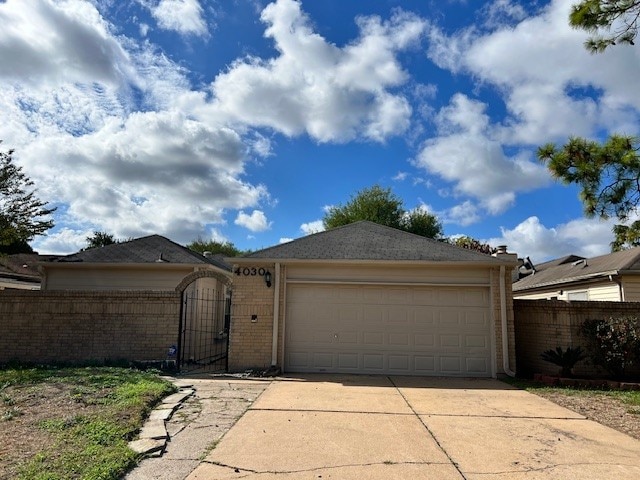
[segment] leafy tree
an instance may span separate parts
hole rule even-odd
[[[94,231],[92,235],[86,238],[87,245],[85,249],[86,250],[93,248],[97,248],[102,247],[113,244],[121,242],[115,238],[114,235],[101,231]]]
[[[359,221],[366,220],[420,235],[430,238],[440,238],[443,234],[441,222],[433,215],[419,208],[408,212],[404,210],[402,200],[389,189],[384,189],[377,185],[361,190],[344,205],[331,207],[322,219],[326,229],[331,229]]]
[[[583,0],[572,6],[569,21],[571,26],[588,32],[593,35],[585,43],[585,47],[592,53],[600,53],[610,46],[621,44],[633,45],[638,32],[640,13],[640,0]]]
[[[613,227],[614,241],[610,244],[613,251],[640,245],[640,221],[625,225],[631,214],[636,213],[640,200],[640,143],[637,137],[613,134],[603,143],[572,136],[562,148],[550,143],[538,148],[538,158],[545,163],[553,175],[565,183],[579,185],[585,213],[588,217],[598,216],[602,218],[617,217],[622,223]],[[617,43],[633,45],[638,32],[640,13],[640,0],[582,0],[572,6],[569,21],[572,27],[585,30],[593,34],[584,44],[591,53],[600,53]]]
[[[442,224],[436,216],[431,214],[420,208],[417,208],[407,213],[402,217],[401,224],[401,228],[402,230],[429,238],[441,238],[443,234],[442,228]]]
[[[188,249],[203,254],[206,252],[210,252],[213,254],[221,254],[228,257],[235,257],[247,253],[237,248],[230,241],[220,242],[212,240],[205,240],[199,237],[186,246]]]
[[[54,225],[53,220],[46,218],[55,211],[55,208],[48,208],[46,203],[36,198],[36,190],[31,188],[34,184],[19,167],[13,163],[13,149],[6,152],[0,152],[0,246],[4,247],[24,245],[38,235],[42,235]]]

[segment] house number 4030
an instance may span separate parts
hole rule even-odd
[[[266,268],[247,267],[243,267],[245,268],[237,268],[234,273],[239,276],[243,275],[244,276],[254,276],[258,275],[260,276],[264,276],[266,272]]]

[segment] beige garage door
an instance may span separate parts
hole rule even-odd
[[[291,372],[326,372],[416,375],[492,376],[490,327],[489,291],[488,287],[411,287],[308,284],[289,284],[287,294],[285,357],[285,370]]]

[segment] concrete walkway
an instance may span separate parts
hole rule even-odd
[[[603,426],[541,398],[494,380],[353,376],[308,375],[298,378],[287,378],[272,382],[189,476],[188,480],[241,479],[413,479],[561,479],[568,478],[634,480],[640,478],[640,441]],[[209,435],[209,430],[203,429],[200,434]]]
[[[182,480],[192,472],[223,435],[228,431],[271,382],[262,379],[244,380],[205,376],[200,378],[184,377],[173,381],[180,387],[193,388],[194,393],[179,405],[165,425],[168,441],[164,442],[162,456],[144,459],[136,468],[126,475],[125,480]],[[150,419],[145,427],[154,419]]]

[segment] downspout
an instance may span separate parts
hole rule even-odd
[[[280,263],[275,263],[275,274],[274,297],[273,322],[272,352],[271,366],[277,365],[278,341],[279,320],[280,294],[280,275],[281,277]]]
[[[516,374],[510,369],[509,362],[509,352],[508,329],[508,323],[506,301],[505,274],[506,270],[503,264],[500,268],[500,308],[502,332],[502,347],[503,369],[506,374],[511,377],[515,377]]]

